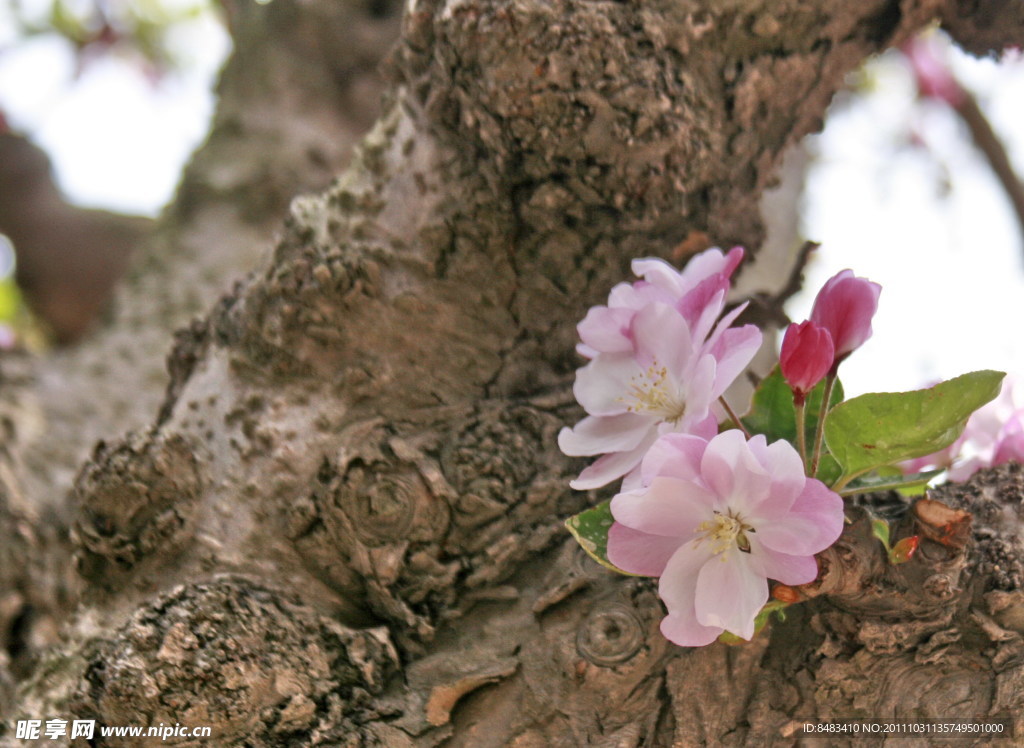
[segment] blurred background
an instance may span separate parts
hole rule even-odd
[[[823,132],[808,139],[796,156],[795,233],[822,244],[808,265],[805,291],[792,299],[787,310],[796,321],[806,317],[818,287],[846,266],[884,286],[872,339],[843,366],[847,393],[914,388],[981,367],[1024,372],[1024,337],[1015,333],[1015,322],[1024,318],[1024,198],[1016,174],[1024,170],[1024,61],[1012,51],[1000,62],[969,58],[934,31],[904,50],[894,50],[868,64],[850,80],[849,90],[833,104]],[[0,8],[0,235],[0,311],[0,345],[69,345],[84,335],[125,263],[126,253],[172,196],[183,164],[204,137],[213,108],[216,72],[231,48],[221,11],[211,0],[8,0]],[[50,206],[34,229],[23,224],[41,205]]]

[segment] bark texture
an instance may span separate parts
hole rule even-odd
[[[530,746],[751,744],[791,740],[797,722],[812,718],[1021,714],[1020,470],[1008,467],[932,498],[966,513],[927,504],[889,509],[928,539],[915,562],[890,568],[859,520],[822,559],[823,576],[787,620],[747,646],[682,650],[656,633],[662,613],[652,581],[612,576],[586,560],[568,539],[560,521],[596,498],[567,489],[580,465],[557,452],[555,433],[580,415],[572,400],[574,324],[639,255],[666,255],[694,232],[756,248],[764,237],[756,205],[788,146],[818,127],[830,98],[856,64],[939,17],[967,18],[971,8],[938,0],[669,2],[418,0],[409,4],[382,114],[345,173],[323,192],[294,200],[271,258],[213,303],[226,277],[252,266],[280,207],[309,174],[327,177],[343,157],[331,88],[358,3],[276,2],[231,6],[238,50],[222,81],[222,112],[158,238],[130,278],[119,317],[80,357],[36,363],[3,360],[3,383],[17,407],[0,468],[0,641],[25,665],[7,676],[0,659],[0,702],[13,717],[66,716],[116,724],[213,725],[216,745]],[[40,652],[24,631],[26,611],[66,610],[64,597],[80,583],[82,595],[55,648]],[[1020,39],[1020,27],[1002,27],[1005,37],[964,22],[965,41],[993,49]],[[61,517],[68,517],[77,582],[58,579]],[[165,378],[156,364],[169,330],[212,303],[212,311],[176,332]]]

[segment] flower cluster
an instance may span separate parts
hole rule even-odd
[[[578,490],[596,488],[627,475],[626,485],[635,485],[641,460],[659,436],[668,433],[691,433],[709,437],[718,431],[712,405],[751,361],[761,343],[761,333],[755,326],[729,327],[743,309],[742,305],[721,318],[731,275],[742,259],[743,249],[736,247],[726,254],[715,248],[697,256],[681,274],[661,259],[634,260],[633,272],[644,280],[614,287],[605,306],[593,307],[578,327],[581,342],[577,350],[592,361],[578,371],[573,393],[589,415],[571,429],[563,429],[557,440],[565,455],[600,457],[570,484]]]
[[[886,487],[919,487],[931,474],[891,478],[895,464],[948,447],[973,411],[996,395],[1002,373],[975,372],[918,392],[868,394],[845,401],[837,378],[840,364],[870,337],[881,287],[844,269],[828,281],[817,295],[809,320],[789,325],[783,340],[779,365],[757,387],[747,416],[737,417],[723,395],[759,349],[762,334],[751,325],[733,326],[744,306],[725,311],[731,276],[744,256],[741,248],[724,253],[715,248],[695,257],[682,272],[657,259],[634,260],[633,270],[642,280],[615,286],[606,304],[592,308],[579,326],[579,353],[590,360],[577,371],[574,393],[588,415],[559,434],[559,445],[566,454],[597,458],[570,484],[577,489],[595,489],[621,478],[620,490],[611,500],[568,519],[566,525],[594,558],[617,571],[659,578],[659,594],[668,611],[660,629],[669,640],[685,646],[705,646],[725,634],[750,640],[770,611],[800,598],[791,586],[812,583],[818,575],[817,555],[836,542],[844,527],[843,495]],[[889,524],[875,517],[870,529],[889,563],[908,563],[918,546],[918,537],[891,538]],[[1024,410],[993,440],[992,460],[1024,451]]]
[[[789,585],[813,582],[818,572],[814,555],[834,543],[842,529],[843,511],[839,495],[805,472],[806,455],[786,441],[747,434],[740,423],[719,433],[716,403],[751,360],[761,343],[761,333],[752,325],[732,327],[744,304],[723,315],[731,276],[743,257],[742,248],[724,253],[715,248],[693,258],[681,273],[659,259],[634,260],[633,271],[643,280],[614,287],[606,304],[592,308],[578,327],[581,341],[577,351],[591,361],[577,371],[574,393],[588,415],[573,428],[561,431],[558,446],[568,455],[598,457],[571,485],[578,489],[597,488],[622,477],[622,489],[609,506],[614,521],[607,535],[607,560],[621,571],[660,577],[660,595],[669,610],[661,629],[671,641],[690,646],[706,645],[725,631],[747,639],[754,634],[756,616],[769,597],[768,578]],[[870,321],[878,300],[878,287],[845,271],[829,281],[815,304],[811,321],[790,327],[783,345],[782,370],[800,406],[811,389],[871,334]]]

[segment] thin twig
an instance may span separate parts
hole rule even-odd
[[[1007,195],[1015,213],[1023,237],[1024,235],[1024,185],[1017,176],[1002,142],[978,104],[976,97],[961,86],[962,96],[953,107],[967,126],[975,144],[985,157]]]
[[[737,428],[741,430],[747,440],[751,439],[751,435],[737,415],[723,396],[719,396],[719,400],[729,416],[731,420],[735,423]]]

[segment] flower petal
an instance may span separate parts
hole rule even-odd
[[[641,470],[645,485],[649,485],[656,475],[693,481],[699,479],[701,458],[707,446],[706,440],[690,434],[669,433],[659,437],[650,448],[643,459]]]
[[[682,646],[703,646],[714,641],[724,630],[720,627],[702,625],[697,619],[695,607],[695,595],[697,576],[702,565],[708,563],[711,556],[710,551],[694,548],[689,544],[681,547],[670,559],[659,581],[659,596],[665,603],[669,614],[661,623],[661,631],[669,640]]]
[[[667,304],[655,303],[646,306],[635,315],[632,330],[636,347],[636,356],[639,366],[645,369],[656,362],[658,366],[665,367],[675,378],[686,377],[693,354],[690,330],[682,316]]]
[[[686,404],[685,413],[676,426],[678,431],[692,432],[695,425],[705,420],[716,397],[713,392],[713,388],[716,377],[716,364],[714,358],[709,355],[701,355],[695,362],[691,369],[688,377],[681,381],[674,383],[681,392],[681,396]]]
[[[684,543],[694,538],[697,528],[702,522],[711,518],[714,496],[703,487],[692,482],[675,478],[657,476],[648,487],[634,492],[617,494],[611,501],[610,510],[616,521],[634,529],[653,535],[677,537]]]
[[[794,502],[789,512],[777,517],[760,521],[756,527],[757,539],[770,549],[793,555],[813,555],[832,545],[842,532],[844,521],[842,498],[818,480],[808,478],[803,490]]]
[[[585,317],[577,326],[578,333],[583,344],[593,351],[608,353],[628,353],[632,351],[633,344],[629,334],[629,327],[635,311],[630,309],[595,306],[590,309]]]
[[[605,454],[581,472],[577,479],[570,481],[570,486],[577,490],[587,490],[600,487],[628,473],[639,465],[646,451],[657,437],[656,432],[652,430],[649,434],[634,450]]]
[[[628,404],[626,400],[631,384],[642,376],[643,372],[632,354],[601,354],[576,372],[576,378],[573,390],[576,399],[590,415],[615,415],[627,412]]]
[[[695,341],[702,342],[707,338],[722,310],[729,285],[728,279],[720,275],[713,275],[703,280],[694,288],[686,293],[675,306],[690,327]]]
[[[698,575],[695,596],[695,609],[698,622],[706,626],[719,626],[747,640],[751,639],[754,633],[754,618],[768,599],[768,588],[767,581],[756,559],[736,549],[731,549],[703,564]]]
[[[771,477],[752,453],[742,432],[736,428],[721,433],[709,442],[702,458],[701,472],[705,483],[716,494],[718,501],[716,508],[722,511],[728,509],[743,513],[751,506],[755,506],[767,495],[771,482]]]
[[[749,364],[761,346],[763,337],[759,329],[753,325],[747,325],[742,327],[725,329],[710,351],[717,363],[716,376],[712,392],[715,399],[723,394]]]
[[[771,477],[771,486],[768,494],[759,503],[751,504],[748,510],[750,519],[756,523],[756,519],[776,517],[787,512],[804,488],[807,479],[804,470],[803,462],[795,448],[785,440],[778,440],[769,445],[764,438],[753,437],[748,443],[749,448]]]
[[[756,556],[761,564],[766,577],[788,585],[806,584],[815,580],[818,573],[818,565],[813,555],[800,556],[783,553],[769,549],[759,542],[755,534],[748,535],[751,545],[751,553]]]
[[[651,417],[633,413],[623,413],[618,415],[608,416],[587,416],[571,429],[563,427],[558,436],[558,446],[564,454],[572,456],[586,456],[611,452],[620,452],[635,449],[652,428]]]
[[[679,538],[651,535],[615,522],[609,530],[607,548],[608,560],[617,567],[628,572],[645,576],[657,577],[662,575],[670,558],[679,548],[682,542]]]

